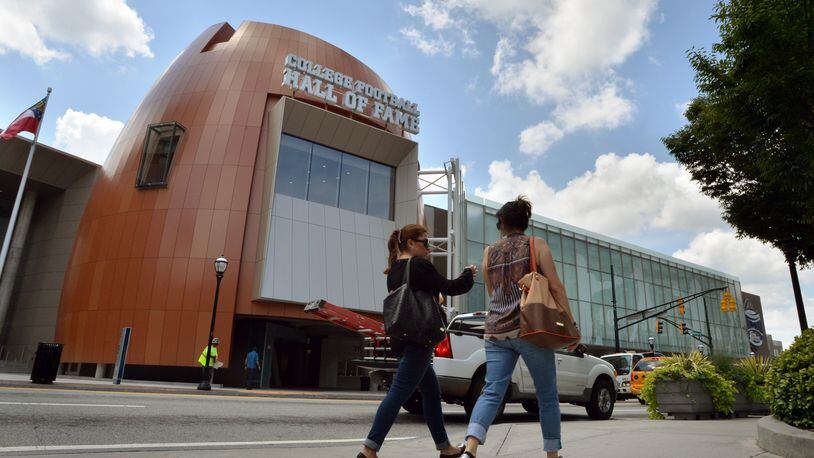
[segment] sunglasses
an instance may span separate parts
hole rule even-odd
[[[425,247],[425,248],[429,249],[429,240],[427,239],[411,239],[419,243],[422,243]]]

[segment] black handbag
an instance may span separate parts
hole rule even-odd
[[[396,344],[411,343],[421,345],[425,347],[433,347],[444,339],[446,330],[444,317],[439,305],[431,292],[425,291],[413,291],[409,285],[411,258],[407,263],[402,285],[387,296],[383,302],[383,313],[385,330],[387,334]]]

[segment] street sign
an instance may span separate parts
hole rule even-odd
[[[696,337],[697,337],[701,336],[701,332],[699,331],[691,331],[691,336]]]
[[[132,329],[131,327],[124,327],[122,330],[114,369],[113,380],[113,384],[120,384],[124,374],[125,365]]]

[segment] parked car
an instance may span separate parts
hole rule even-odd
[[[600,358],[612,364],[617,374],[617,384],[618,390],[617,399],[622,400],[635,398],[637,396],[631,393],[631,372],[634,366],[643,358],[657,356],[664,356],[660,353],[656,352],[647,352],[643,353],[631,351],[621,353],[617,353],[605,355]]]
[[[631,372],[631,381],[630,390],[632,395],[637,397],[641,392],[646,376],[656,368],[662,365],[664,357],[645,357],[638,361]],[[644,404],[644,402],[639,397],[640,403]]]
[[[438,378],[443,400],[449,404],[462,404],[468,417],[473,408],[485,385],[486,358],[483,339],[486,311],[459,315],[452,320],[448,328],[446,338],[435,349],[433,366]],[[614,369],[610,363],[584,353],[584,346],[580,346],[575,352],[557,351],[557,384],[560,401],[583,406],[591,419],[603,420],[611,417],[616,399],[616,386]],[[538,413],[538,407],[533,382],[527,367],[521,358],[512,376],[511,383],[497,416],[502,414],[506,403],[520,403],[527,412]],[[376,383],[388,386],[397,365],[397,359],[384,357],[380,346],[371,338],[366,345],[366,358],[356,363],[361,367],[368,369],[372,380]],[[403,407],[410,413],[421,413],[422,405],[418,391]]]

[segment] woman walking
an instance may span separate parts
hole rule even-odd
[[[490,297],[485,328],[485,349],[487,357],[486,385],[473,410],[467,431],[465,456],[476,457],[478,445],[485,443],[487,431],[494,420],[498,409],[504,397],[519,356],[523,357],[533,379],[538,402],[544,449],[548,458],[556,458],[561,447],[559,402],[556,384],[556,373],[553,350],[539,347],[519,337],[520,329],[520,303],[522,292],[517,282],[530,271],[531,266],[529,237],[524,234],[531,216],[531,203],[521,195],[515,200],[504,204],[497,214],[501,239],[485,249],[483,262],[484,280]],[[542,273],[547,278],[552,297],[571,314],[565,289],[557,274],[554,262],[548,246],[543,239],[534,237],[534,248]]]
[[[425,420],[441,457],[459,457],[463,452],[463,444],[457,447],[451,445],[446,434],[442,415],[440,389],[431,362],[433,348],[411,343],[402,344],[394,343],[393,351],[400,356],[400,362],[389,391],[377,410],[372,427],[357,458],[375,458],[401,407],[418,388],[421,393]],[[414,291],[428,291],[436,298],[438,294],[451,295],[466,294],[471,288],[478,268],[469,265],[456,280],[449,280],[442,276],[426,258],[429,254],[428,231],[423,225],[409,224],[391,234],[388,243],[389,252],[387,273],[387,286],[389,291],[393,291],[403,285],[406,269],[409,265],[409,287]]]

